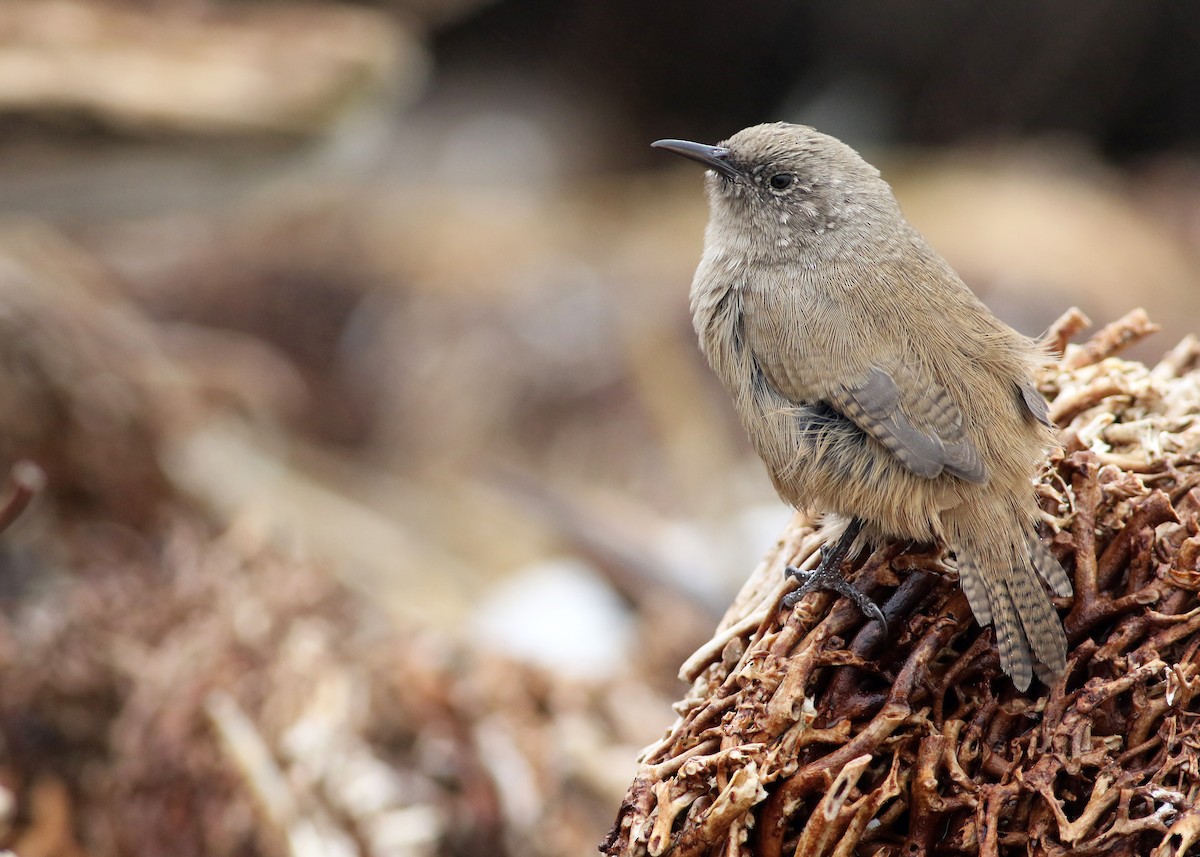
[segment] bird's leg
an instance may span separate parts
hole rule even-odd
[[[879,621],[886,635],[887,625],[881,610],[871,599],[847,581],[840,572],[842,562],[862,528],[863,520],[854,517],[832,549],[823,546],[821,562],[814,571],[804,571],[788,565],[785,573],[802,581],[802,585],[785,596],[783,600],[784,607],[790,609],[809,592],[820,589],[832,591],[851,599],[867,618]]]

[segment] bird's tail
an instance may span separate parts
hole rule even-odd
[[[961,584],[977,621],[982,625],[993,624],[1002,667],[1020,691],[1028,690],[1034,671],[1044,683],[1052,682],[1066,667],[1066,639],[1062,624],[1042,583],[1048,584],[1057,596],[1071,596],[1072,586],[1067,574],[1037,534],[1032,522],[1015,510],[1007,510],[1002,517],[952,521],[948,538],[958,558]]]

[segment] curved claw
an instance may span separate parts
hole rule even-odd
[[[889,636],[888,624],[880,607],[872,601],[864,594],[855,589],[854,591],[862,597],[862,601],[855,600],[860,609],[868,619],[873,619],[879,623],[881,627],[883,637],[885,638]]]
[[[887,622],[880,608],[867,595],[856,588],[834,569],[823,561],[814,571],[805,571],[789,566],[784,573],[802,581],[802,585],[785,596],[782,603],[785,608],[792,609],[807,593],[820,589],[834,592],[852,600],[868,620],[879,621],[885,637],[888,632]]]

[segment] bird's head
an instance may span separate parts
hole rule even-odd
[[[890,187],[856,151],[838,140],[806,126],[784,123],[769,123],[746,128],[716,146],[669,139],[651,144],[708,166],[706,178],[711,214],[708,237],[746,255],[780,255],[840,252],[882,233],[880,228],[901,217]]]

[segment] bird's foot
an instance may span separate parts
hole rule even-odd
[[[835,592],[852,600],[869,620],[879,621],[885,637],[887,633],[887,623],[880,608],[866,595],[847,581],[840,572],[842,562],[864,525],[861,519],[853,518],[835,545],[822,548],[822,559],[814,571],[803,571],[789,565],[785,570],[786,575],[801,580],[801,586],[784,597],[783,606],[789,610],[809,592],[820,589]]]
[[[802,582],[801,586],[784,597],[782,605],[789,610],[805,595],[815,590],[822,589],[835,592],[852,600],[869,620],[875,620],[879,622],[886,637],[887,623],[880,608],[866,595],[851,584],[840,574],[840,565],[864,525],[862,520],[854,518],[835,545],[830,548],[822,548],[822,560],[814,571],[803,571],[789,565],[784,572],[788,576],[795,577]]]
[[[801,586],[786,595],[783,600],[783,607],[790,609],[809,593],[816,590],[832,591],[852,600],[868,620],[878,621],[887,635],[887,624],[881,609],[864,593],[855,587],[841,575],[839,571],[827,565],[823,560],[816,570],[804,571],[791,566],[787,567],[785,573],[802,581]]]

